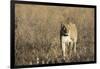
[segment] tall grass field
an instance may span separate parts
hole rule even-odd
[[[94,48],[95,46],[94,41],[95,43],[94,34],[95,36],[94,27],[94,12],[95,12],[93,8],[75,7],[53,6],[45,5],[38,5],[20,4],[16,4],[15,7],[15,64],[18,65],[26,65],[43,64],[50,64],[63,63],[80,62],[94,61],[94,55],[95,53]],[[62,50],[62,48],[60,40],[60,33],[61,23],[64,23],[66,26],[68,22],[68,18],[71,18],[71,21],[76,25],[77,29],[78,37],[76,49],[76,54],[73,53],[70,58],[68,53],[66,50],[66,61],[63,61]],[[70,50],[69,48],[68,50]]]

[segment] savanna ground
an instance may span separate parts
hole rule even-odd
[[[39,62],[40,64],[43,63],[48,64],[63,63],[62,58],[62,51],[60,41],[60,28],[61,23],[67,24],[68,23],[67,18],[73,18],[72,21],[72,22],[76,24],[78,33],[77,50],[76,54],[72,54],[71,58],[70,56],[69,58],[67,53],[66,56],[67,54],[66,61],[67,62],[79,62],[90,61],[94,61],[94,25],[94,9],[92,8],[67,7],[50,6],[36,5],[20,4],[16,4],[15,7],[15,64],[18,65],[23,65],[36,64],[37,57],[39,58]]]

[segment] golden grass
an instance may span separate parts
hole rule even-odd
[[[38,5],[34,5],[20,4],[16,4],[15,9],[15,23],[16,27],[15,32],[15,61],[16,65],[17,65],[36,64],[36,60],[38,56],[41,64],[43,60],[45,64],[46,63],[63,63],[62,58],[62,52],[60,42],[60,25],[63,21],[64,24],[67,24],[68,23],[67,18],[73,18],[72,21],[76,24],[78,31],[78,35],[77,50],[77,54],[75,54],[73,53],[71,57],[66,56],[66,62],[75,62],[90,61],[94,61],[94,9],[92,8],[84,8],[66,7],[48,6]]]

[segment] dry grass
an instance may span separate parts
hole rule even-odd
[[[62,52],[60,42],[60,25],[62,22],[66,24],[68,23],[67,18],[69,17],[73,18],[72,21],[76,24],[78,31],[78,35],[77,50],[77,54],[75,54],[73,53],[71,57],[68,57],[67,55],[66,62],[75,62],[90,61],[94,61],[94,9],[90,8],[82,8],[64,7],[48,6],[34,5],[16,4],[15,9],[15,17],[16,23],[15,21],[16,26],[15,33],[15,61],[16,65],[36,64],[36,62],[37,56],[40,60],[40,62],[41,64],[43,60],[45,64],[46,63],[63,63],[62,56]]]

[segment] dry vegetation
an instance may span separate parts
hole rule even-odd
[[[36,64],[37,57],[38,57],[40,61],[40,65],[44,60],[44,63],[63,63],[62,56],[62,52],[60,42],[60,25],[62,22],[66,24],[68,23],[67,20],[68,17],[74,18],[71,20],[76,24],[78,31],[78,35],[77,50],[77,54],[73,54],[70,58],[68,57],[66,57],[70,59],[66,59],[66,62],[77,62],[90,61],[94,61],[94,9],[90,8],[80,8],[66,7],[48,6],[34,5],[20,4],[16,4],[15,9],[15,23],[16,27],[15,32],[15,64],[17,65]]]

